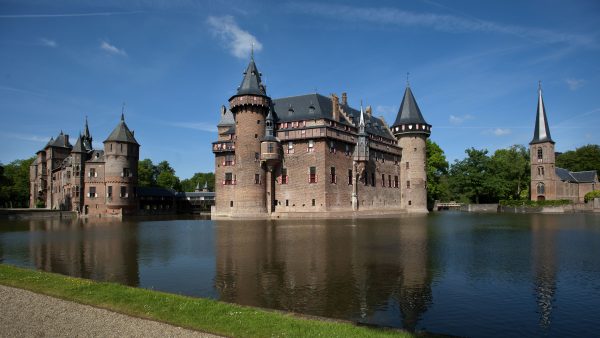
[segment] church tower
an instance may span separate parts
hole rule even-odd
[[[402,150],[400,182],[401,194],[401,207],[405,209],[409,212],[420,213],[427,213],[426,158],[426,140],[429,136],[431,132],[431,127],[424,119],[413,95],[410,87],[408,83],[395,121],[391,128]]]
[[[533,139],[530,143],[530,155],[531,177],[530,195],[532,201],[545,200],[552,200],[556,199],[555,162],[555,143],[551,138],[549,126],[542,95],[541,83],[539,84],[538,91],[538,98],[535,127]]]
[[[261,80],[261,75],[257,68],[252,55],[237,93],[229,99],[230,109],[234,116],[236,133],[235,148],[235,170],[236,178],[234,199],[230,202],[231,212],[237,214],[267,213],[266,196],[266,176],[261,164],[261,140],[265,132],[265,120],[269,110],[271,100],[266,93],[266,89]]]

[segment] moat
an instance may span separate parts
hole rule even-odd
[[[218,221],[191,219],[132,219],[124,221],[43,219],[22,221],[0,220],[0,262],[98,280],[111,281],[134,286],[255,306],[349,320],[363,323],[463,336],[595,336],[600,328],[600,214],[472,214],[456,212],[445,212],[423,216],[405,216],[400,218],[364,219],[257,221]]]

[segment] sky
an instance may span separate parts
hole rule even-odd
[[[133,1],[62,1],[0,0],[0,163],[31,157],[62,130],[75,142],[87,116],[96,149],[117,124],[123,109],[126,122],[141,145],[140,159],[149,158],[156,163],[167,159],[181,179],[191,177],[194,173],[214,171],[211,143],[217,139],[216,126],[221,105],[226,105],[239,86],[254,44],[255,60],[272,99],[316,92],[325,95],[347,92],[350,105],[358,107],[361,101],[390,124],[394,121],[408,80],[425,119],[433,126],[431,139],[442,147],[450,163],[465,157],[465,148],[496,150],[516,144],[527,145],[533,136],[538,84],[541,80],[551,133],[558,151],[572,150],[585,144],[600,144],[600,1],[582,1],[357,1],[353,2],[137,0]]]

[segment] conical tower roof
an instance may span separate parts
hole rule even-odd
[[[72,150],[72,152],[77,153],[83,153],[87,151],[83,145],[82,136],[80,133],[75,144]]]
[[[536,118],[534,134],[533,138],[530,144],[533,144],[547,142],[555,143],[551,138],[549,126],[542,95],[541,84],[538,89],[538,102],[536,114]]]
[[[407,86],[398,112],[397,117],[392,127],[404,124],[427,124],[422,114],[414,97],[410,87]]]
[[[245,72],[244,71],[244,76],[240,86],[237,91],[237,94],[232,97],[245,95],[249,95],[266,96],[266,89],[262,83],[261,79],[261,75],[256,66],[253,56],[252,56],[250,61]]]
[[[104,142],[114,141],[121,142],[133,143],[134,144],[139,145],[134,136],[127,126],[124,120],[124,115],[122,112],[121,120],[108,137]]]

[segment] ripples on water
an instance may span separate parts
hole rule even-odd
[[[177,219],[134,219],[123,222],[104,220],[73,221],[56,220],[0,221],[0,259],[6,263],[37,268],[73,276],[109,281],[188,295],[214,298],[229,302],[351,320],[364,323],[466,336],[595,336],[600,328],[600,215],[588,214],[558,215],[528,214],[524,215],[442,213],[425,216],[409,216],[393,219],[273,221],[220,221]]]

